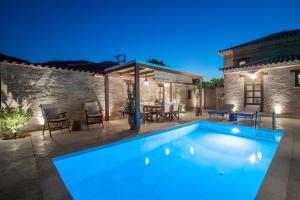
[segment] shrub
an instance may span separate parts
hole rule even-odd
[[[128,98],[127,103],[125,108],[125,112],[129,115],[131,115],[135,114],[135,100],[132,94],[130,93],[128,93]]]
[[[9,139],[16,138],[17,134],[19,134],[19,129],[25,125],[32,116],[32,112],[31,109],[23,109],[19,107],[17,108],[4,107],[0,108],[0,130],[5,139]]]

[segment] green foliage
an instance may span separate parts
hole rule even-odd
[[[135,100],[132,94],[132,93],[129,92],[128,94],[128,98],[127,103],[125,108],[125,112],[129,115],[131,115],[135,114]]]
[[[32,112],[31,109],[23,109],[19,107],[17,108],[3,107],[1,108],[0,109],[0,130],[3,135],[5,139],[14,138],[15,138],[19,129],[25,125],[32,116]]]
[[[203,81],[203,88],[213,88],[220,87],[224,87],[224,79],[222,78],[214,78],[209,81]]]
[[[147,61],[147,62],[159,65],[166,66],[162,60],[160,61],[156,59],[152,59],[154,58],[150,59]]]

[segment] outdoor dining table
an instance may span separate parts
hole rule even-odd
[[[155,115],[156,119],[160,119],[158,118],[161,117],[161,113],[162,115],[164,109],[164,105],[143,105],[143,109],[144,113],[149,113],[147,114],[151,115],[151,120],[153,117],[153,115],[154,117]]]

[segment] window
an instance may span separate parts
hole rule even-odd
[[[246,57],[242,58],[234,59],[234,65],[242,66],[248,63],[250,58],[249,57]]]
[[[245,77],[245,104],[248,105],[261,105],[262,103],[262,91],[263,89],[261,76],[259,76],[254,80],[249,77]]]
[[[188,100],[191,100],[192,96],[192,90],[188,90]]]
[[[295,72],[295,87],[300,87],[300,70],[296,71]]]
[[[246,64],[246,60],[240,60],[239,63],[240,67],[242,65],[244,65]]]
[[[158,98],[159,102],[163,103],[164,99],[164,89],[163,85],[159,85],[159,89],[158,94],[159,100]]]

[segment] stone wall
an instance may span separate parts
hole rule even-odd
[[[216,109],[222,108],[220,107],[225,103],[224,98],[225,98],[224,94],[225,96],[224,91],[224,87],[217,87],[216,89],[215,87],[216,97]]]
[[[234,104],[235,106],[234,110],[243,110],[244,106],[244,78],[239,76],[241,75],[238,73],[225,73],[224,76],[224,83],[225,103],[228,104]]]
[[[35,66],[31,65],[16,64],[0,62],[1,78],[1,106],[16,106],[20,105],[31,108],[34,115],[29,122],[25,129],[31,130],[40,129],[43,123],[43,119],[41,113],[40,104],[55,103],[63,111],[67,112],[71,119],[84,119],[83,103],[90,101],[98,101],[105,112],[104,108],[105,103],[104,82],[104,77],[101,75],[95,75],[91,73]],[[110,76],[109,81],[110,119],[120,118],[127,101],[127,85],[125,81],[119,78]],[[149,84],[145,85],[142,77],[140,81],[141,95],[141,104],[146,104],[153,103],[158,97],[159,88],[156,82],[148,80]],[[188,108],[193,105],[192,100],[187,100],[187,89],[192,87],[191,85],[181,84],[173,84],[173,99],[178,99],[181,103],[186,104]],[[166,102],[170,97],[170,87],[166,87],[165,92]]]
[[[186,110],[191,110],[194,108],[196,99],[195,96],[192,91],[193,87],[192,85],[184,84],[174,83],[172,84],[173,92],[173,101],[176,101],[180,103],[180,104],[184,104],[186,106]],[[191,99],[188,99],[188,90],[191,90]]]
[[[277,67],[261,70],[261,73],[263,73],[263,85],[264,89],[263,96],[263,107],[265,113],[270,113],[274,112],[278,114],[288,115],[291,116],[296,115],[300,116],[300,87],[295,87],[295,73],[290,71],[296,69],[300,69],[300,65],[292,66],[287,66]],[[244,70],[239,72],[226,72],[224,75],[225,102],[234,104],[237,110],[243,110],[244,104],[244,79],[246,78],[239,75],[246,72]]]
[[[300,65],[298,66],[272,69],[264,70],[268,73],[264,77],[264,110],[267,112],[275,112],[279,114],[296,115],[300,116],[300,87],[295,87],[295,73],[290,70],[296,69],[300,69]]]
[[[31,130],[40,128],[43,123],[43,119],[41,113],[40,104],[54,103],[58,105],[61,110],[68,112],[71,119],[81,119],[83,116],[83,103],[90,101],[98,101],[104,110],[105,101],[104,94],[104,76],[95,76],[91,73],[57,69],[17,64],[1,63],[1,106],[15,106],[20,105],[31,108],[34,114],[26,128]],[[110,115],[113,117],[120,115],[120,107],[124,107],[127,97],[127,87],[125,81],[110,77]]]

